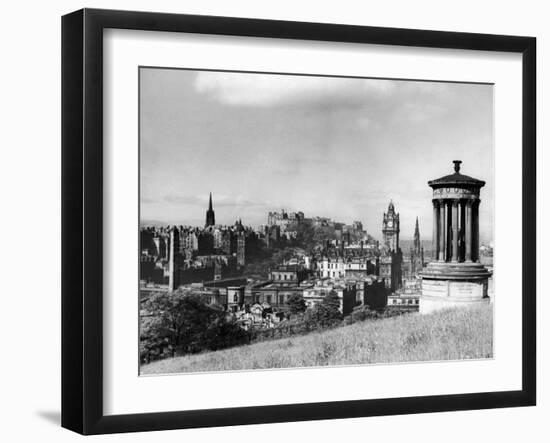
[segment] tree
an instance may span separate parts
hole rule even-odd
[[[329,312],[336,313],[340,313],[340,299],[337,294],[336,291],[332,290],[322,299],[321,305],[325,307]]]
[[[306,309],[306,304],[304,299],[302,295],[297,293],[291,295],[288,299],[286,303],[289,307],[290,313],[292,314],[296,314],[303,313]]]
[[[209,307],[199,295],[182,292],[156,293],[147,300],[142,307],[147,314],[142,319],[140,351],[144,361],[164,356],[166,350],[173,355],[193,353],[208,349],[218,349],[247,342],[248,338],[247,334],[222,311]]]
[[[317,305],[317,316],[323,325],[329,324],[329,325],[337,321],[341,320],[342,316],[340,309],[340,300],[337,294],[334,290],[332,290],[324,297],[319,305]]]
[[[331,291],[322,299],[321,303],[316,304],[313,308],[306,310],[304,317],[304,321],[308,330],[328,327],[340,322],[342,318],[342,315],[340,311],[340,299],[335,291]]]

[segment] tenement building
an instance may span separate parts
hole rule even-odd
[[[433,190],[433,215],[432,260],[422,272],[422,293],[420,301],[420,312],[425,313],[452,306],[462,306],[488,302],[488,280],[491,274],[479,261],[479,218],[480,190],[486,182],[459,173],[461,161],[454,160],[454,173],[427,183]]]
[[[205,228],[187,226],[145,227],[140,230],[140,285],[168,285],[169,290],[177,290],[180,286],[194,283],[231,278],[241,275],[248,259],[258,255],[262,248],[261,241],[256,233],[249,227],[245,227],[240,219],[233,225],[216,225],[212,202],[212,195],[210,193],[209,204],[206,214]]]

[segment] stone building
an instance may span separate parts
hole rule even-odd
[[[382,231],[383,235],[383,243],[388,246],[389,249],[396,252],[399,248],[400,220],[399,213],[395,213],[395,206],[391,200],[388,207],[388,212],[383,214],[383,227]]]
[[[383,215],[383,244],[380,249],[379,268],[379,274],[384,280],[387,288],[392,292],[396,290],[401,286],[402,278],[402,270],[403,256],[399,245],[400,225],[399,215],[395,210],[395,206],[391,200],[388,208],[388,212]]]
[[[339,255],[332,257],[322,257],[316,261],[317,275],[321,278],[327,278],[338,279],[352,277],[359,278],[378,274],[378,261],[376,257],[360,256],[346,256]]]
[[[340,256],[334,257],[324,257],[317,262],[318,274],[320,278],[328,278],[337,279],[345,277],[346,269],[346,261],[344,257]]]
[[[269,271],[269,280],[265,281],[250,283],[244,289],[243,296],[244,304],[249,307],[258,304],[272,310],[272,312],[286,312],[289,308],[287,304],[288,299],[297,294],[302,296],[304,288],[311,286],[306,280],[309,271],[298,265],[281,265]]]
[[[245,285],[239,286],[227,286],[227,309],[234,312],[244,307],[245,301],[244,297],[245,293]]]
[[[488,281],[492,273],[480,263],[479,246],[479,217],[480,191],[486,182],[459,173],[461,161],[454,160],[454,173],[427,183],[433,190],[433,231],[432,244],[433,254],[430,262],[422,272],[422,294],[420,300],[420,312],[425,313],[452,306],[463,306],[488,302]]]
[[[251,300],[252,304],[260,304],[279,312],[288,311],[289,307],[287,303],[290,298],[295,295],[302,295],[305,288],[312,286],[306,282],[304,282],[298,285],[288,286],[280,284],[276,282],[266,282],[268,283],[254,285],[251,289]]]
[[[267,226],[279,226],[285,229],[291,224],[298,224],[304,221],[304,213],[300,211],[296,212],[287,213],[283,208],[280,212],[274,211],[268,213]]]
[[[306,279],[308,274],[307,270],[297,265],[281,265],[269,271],[269,279],[275,283],[279,285],[286,286],[295,286],[299,285],[302,281]]]
[[[303,297],[307,307],[311,308],[317,304],[321,303],[324,298],[331,292],[335,293],[338,297],[340,302],[339,311],[345,316],[351,313],[355,305],[358,304],[356,294],[357,288],[355,283],[339,281],[340,282],[335,282],[329,279],[315,281],[315,284],[308,288],[303,289]]]
[[[396,294],[388,296],[387,305],[390,307],[397,308],[401,310],[414,311],[418,311],[419,307],[419,297],[413,294]]]
[[[369,307],[371,309],[382,309],[386,307],[388,298],[386,289],[383,281],[379,278],[375,276],[371,276],[362,280],[363,291],[363,295],[362,304]]]
[[[180,264],[179,243],[179,231],[177,227],[173,227],[170,232],[169,263],[168,261],[169,271],[169,290],[172,291],[176,290],[179,286],[180,282],[178,269]]]
[[[168,256],[167,246],[167,242],[165,237],[157,234],[153,238],[153,243],[155,248],[154,255],[155,255],[160,259],[166,259]]]

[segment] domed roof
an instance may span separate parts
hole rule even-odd
[[[479,180],[466,175],[460,173],[460,164],[463,162],[459,160],[453,160],[455,173],[433,180],[429,181],[427,184],[433,188],[445,187],[447,186],[474,187],[480,188],[485,185],[485,181]]]

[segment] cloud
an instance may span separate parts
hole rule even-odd
[[[415,124],[423,124],[432,118],[445,116],[449,106],[458,106],[462,101],[460,94],[461,86],[442,82],[406,81],[378,79],[269,74],[200,71],[196,73],[193,86],[196,92],[208,100],[232,107],[289,107],[306,109],[308,115],[317,112],[360,112],[359,117],[352,117],[358,129],[364,131],[376,131],[382,129],[381,121],[388,124],[393,118]]]
[[[376,100],[388,96],[398,87],[394,81],[373,79],[360,79],[329,77],[289,75],[261,75],[250,73],[234,73],[206,72],[197,72],[194,86],[196,91],[224,104],[238,106],[266,106],[303,103],[310,104],[344,104],[349,106],[365,104],[365,100]]]

